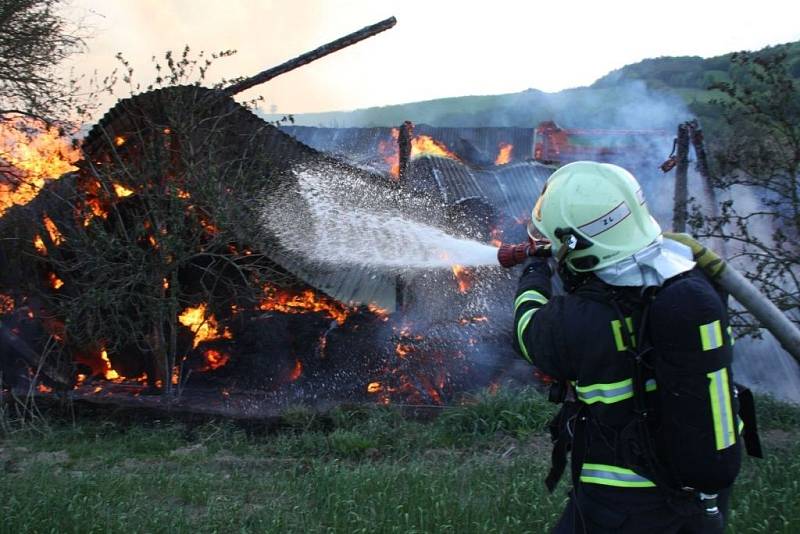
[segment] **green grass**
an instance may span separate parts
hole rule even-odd
[[[405,417],[398,408],[386,407],[352,407],[321,415],[300,407],[287,411],[278,430],[265,433],[248,432],[228,421],[214,421],[196,427],[174,422],[127,423],[80,418],[75,425],[54,421],[43,435],[25,429],[0,437],[0,532],[504,532],[545,532],[554,524],[565,502],[565,483],[551,496],[541,483],[549,462],[549,444],[543,428],[553,409],[537,392],[529,390],[479,395],[456,408],[445,409],[439,417],[426,421]],[[800,410],[768,399],[758,399],[768,458],[762,461],[747,459],[734,492],[731,532],[796,532],[800,526],[800,444]]]

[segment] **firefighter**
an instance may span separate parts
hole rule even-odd
[[[736,392],[731,371],[733,339],[729,330],[725,295],[716,288],[694,261],[691,248],[665,236],[649,212],[639,183],[628,171],[615,165],[585,161],[566,165],[552,174],[533,210],[529,234],[551,240],[554,260],[532,258],[522,273],[515,301],[514,343],[522,357],[556,380],[549,395],[563,406],[549,428],[554,442],[553,465],[545,483],[552,492],[570,457],[572,485],[569,502],[554,530],[558,533],[589,532],[722,532],[729,489],[739,471],[741,456]],[[551,284],[554,269],[564,289],[556,295]]]

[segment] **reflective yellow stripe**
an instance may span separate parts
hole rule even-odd
[[[616,382],[605,384],[601,383],[584,386],[576,386],[575,388],[578,399],[587,404],[593,404],[599,402],[606,404],[611,404],[634,397],[632,378]],[[655,379],[648,379],[645,384],[647,393],[657,390],[657,385]]]
[[[729,382],[727,368],[723,368],[707,375],[710,380],[709,387],[709,395],[710,395],[716,445],[716,450],[722,450],[734,444],[736,439],[729,388]]]
[[[621,322],[618,320],[612,320],[611,325],[617,350],[623,352],[627,350],[627,344],[622,334]],[[626,317],[625,320],[627,327],[628,333],[630,333],[634,348],[636,345],[636,341],[634,335],[633,322],[631,317]]]
[[[580,477],[580,481],[585,482],[620,487],[655,487],[654,483],[631,470],[612,465],[584,463],[582,467]]]
[[[731,326],[728,326],[727,329],[728,336],[730,341],[730,345],[733,346],[734,346],[735,342],[735,340]]]
[[[717,320],[711,323],[699,326],[703,352],[716,349],[722,346],[724,342],[722,335],[721,322]]]
[[[517,325],[517,338],[521,352],[528,361],[532,363],[532,362],[524,342],[523,335],[533,315],[540,308],[533,308],[522,314]]]
[[[536,307],[523,313],[520,317],[516,327],[517,338],[520,349],[525,359],[531,362],[530,356],[524,343],[523,335],[530,322],[533,315],[540,307]],[[534,302],[543,305],[547,303],[548,299],[538,291],[532,290],[527,290],[519,295],[516,299],[514,305],[515,314],[521,304],[528,302]]]
[[[535,302],[543,305],[547,303],[548,299],[543,295],[537,291],[533,290],[527,290],[519,295],[516,299],[514,305],[514,312],[516,313],[520,305],[526,302]]]

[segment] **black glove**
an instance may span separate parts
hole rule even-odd
[[[552,276],[553,272],[548,259],[546,258],[532,257],[524,267],[521,277],[524,277],[529,274],[535,272],[548,278]]]

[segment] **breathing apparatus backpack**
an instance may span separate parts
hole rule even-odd
[[[693,500],[697,493],[714,494],[732,485],[740,469],[742,441],[750,455],[762,457],[757,433],[752,392],[732,382],[732,341],[727,330],[726,295],[720,293],[698,269],[670,279],[660,289],[652,288],[632,303],[629,293],[604,284],[602,289],[580,290],[580,296],[610,305],[618,319],[631,366],[633,392],[631,418],[616,438],[616,456],[630,469],[653,482],[672,502]],[[572,449],[573,483],[578,484],[577,473],[583,463],[585,452],[582,437],[592,416],[590,407],[574,398],[565,384],[558,384],[551,392],[551,401],[565,403],[550,428],[554,444],[553,465],[545,483],[552,492],[566,464],[566,452]],[[671,291],[670,300],[692,291],[697,300],[710,302],[711,309],[691,310],[700,317],[721,313],[722,317],[707,323],[698,322],[700,331],[680,332],[675,329],[692,321],[676,321],[672,324],[654,324],[650,319],[654,314],[660,317],[682,310],[658,295],[671,284],[682,284]],[[648,403],[647,377],[654,377],[656,382],[655,403]],[[681,340],[697,340],[697,349],[689,350]],[[744,434],[739,436],[744,421]]]

